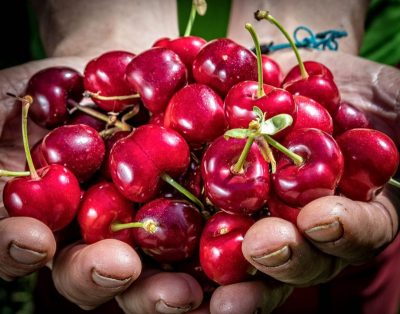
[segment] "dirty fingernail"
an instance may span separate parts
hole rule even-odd
[[[25,248],[21,247],[14,243],[13,242],[10,246],[9,251],[10,256],[17,262],[21,264],[30,265],[32,265],[38,263],[46,258],[47,254],[43,252],[40,252]]]
[[[317,242],[330,242],[335,241],[341,238],[343,234],[343,228],[342,224],[338,221],[334,221],[334,222],[327,224],[314,227],[307,230],[305,232],[309,238]]]
[[[288,245],[286,245],[280,249],[268,254],[260,256],[253,256],[252,259],[256,262],[262,265],[269,267],[274,267],[279,266],[285,263],[289,260],[291,255],[291,251]]]
[[[128,283],[131,279],[131,277],[124,279],[117,279],[109,277],[104,276],[100,274],[95,270],[93,270],[92,273],[92,278],[95,283],[100,286],[106,288],[117,288],[122,287]]]
[[[161,300],[160,300],[156,303],[155,308],[155,309],[157,313],[170,314],[178,314],[185,313],[191,310],[191,306],[189,305],[178,307],[167,304],[165,301]]]

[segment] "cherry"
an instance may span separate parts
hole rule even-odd
[[[180,261],[191,257],[197,250],[203,223],[201,214],[193,205],[188,202],[183,200],[158,198],[145,205],[140,208],[135,217],[135,221],[147,224],[147,227],[133,229],[133,232],[135,241],[146,254],[152,257],[159,262],[166,263]]]
[[[263,79],[264,83],[275,87],[280,87],[282,83],[283,77],[283,73],[280,66],[279,65],[274,59],[268,56],[264,55],[262,55],[262,61]]]
[[[376,130],[359,128],[346,131],[336,139],[343,153],[345,162],[344,173],[339,183],[339,190],[346,196],[354,200],[369,201],[373,199],[382,189],[385,184],[389,182],[391,178],[395,173],[399,164],[399,153],[395,144],[392,139],[385,134]]]
[[[303,62],[305,69],[309,75],[315,75],[324,77],[329,79],[333,81],[334,77],[332,73],[329,68],[328,68],[324,65],[318,62],[314,61],[305,61]],[[296,65],[287,73],[282,84],[293,82],[297,81],[302,79],[302,75],[300,66]]]
[[[222,100],[217,93],[207,86],[202,84],[192,84],[186,86],[177,92],[171,99],[165,112],[164,121],[164,125],[173,129],[180,133],[192,147],[199,147],[204,144],[212,141],[226,131],[227,127]]]
[[[109,166],[113,182],[124,196],[133,201],[141,203],[149,201],[157,195],[161,185],[161,179],[167,179],[171,177],[178,177],[184,173],[188,167],[190,158],[189,147],[181,135],[179,135],[176,131],[153,124],[139,127],[127,137],[121,139],[114,144],[110,153]]]
[[[365,113],[361,111],[349,103],[345,102],[341,102],[338,109],[333,117],[334,123],[334,132],[335,136],[337,136],[348,130],[356,128],[371,128],[370,123]]]
[[[187,71],[185,66],[180,59],[177,54],[170,50],[165,48],[153,48],[143,52],[135,57],[128,65],[126,71],[126,79],[129,85],[132,89],[137,90],[145,107],[151,112],[156,113],[164,111],[171,97],[181,88],[187,84]]]
[[[90,61],[86,66],[84,73],[84,86],[94,102],[101,108],[106,111],[119,112],[128,106],[137,104],[138,102],[139,95],[135,94],[135,90],[126,82],[125,77],[126,68],[135,56],[133,53],[122,51],[109,51]]]
[[[74,173],[81,183],[87,180],[101,167],[105,152],[105,146],[103,141],[96,130],[86,125],[80,124],[76,125],[67,125],[59,127],[53,130],[44,137],[41,147],[42,153],[46,161],[50,164],[60,164],[66,167]]]
[[[334,127],[332,118],[328,111],[321,105],[317,102],[310,98],[303,96],[299,95],[295,95],[293,98],[297,108],[297,112],[295,121],[292,127],[292,130],[296,129],[309,128],[316,128],[321,130],[329,134],[333,134],[333,129]]]
[[[260,210],[267,200],[269,192],[269,167],[256,144],[247,145],[245,140],[232,138],[226,139],[222,136],[214,141],[208,148],[204,154],[201,164],[201,171],[204,184],[205,194],[211,203],[222,210],[230,213],[251,214]],[[246,144],[247,148],[247,155],[238,170],[235,167],[239,160],[242,152]]]
[[[43,139],[40,139],[39,141],[34,144],[30,150],[31,155],[34,167],[40,169],[38,168],[42,168],[48,165],[48,164],[42,152],[42,143]],[[27,164],[25,168],[28,169],[29,169],[28,164]]]
[[[286,220],[289,221],[295,225],[297,225],[297,217],[301,209],[300,208],[291,206],[287,204],[282,200],[277,197],[274,193],[271,193],[271,194],[268,200],[268,210],[270,214],[270,216],[274,217],[278,217]]]
[[[113,184],[109,182],[101,182],[90,187],[85,193],[81,202],[77,216],[82,236],[84,241],[89,244],[105,239],[111,238],[120,240],[133,246],[133,236],[131,230],[112,231],[111,227],[113,223],[127,223],[133,221],[134,213],[134,208],[132,203],[122,196]]]
[[[322,105],[328,110],[330,114],[334,114],[339,106],[340,98],[339,91],[334,81],[331,73],[325,66],[317,64],[316,62],[308,63],[307,66],[302,61],[298,50],[291,37],[277,20],[266,11],[259,10],[254,14],[257,20],[265,19],[266,20],[277,26],[289,42],[297,58],[299,70],[293,70],[289,72],[290,76],[283,81],[283,88],[294,94],[299,94],[313,99]],[[306,67],[310,67],[310,72],[309,74]],[[296,72],[300,71],[300,77]]]
[[[282,89],[263,84],[263,72],[261,51],[257,35],[252,25],[248,22],[245,27],[251,34],[256,48],[258,71],[258,82],[254,81],[247,81],[241,82],[233,86],[229,91],[225,99],[225,113],[229,124],[229,128],[247,128],[250,122],[256,119],[256,113],[252,110],[256,106],[269,118],[284,113],[288,114],[294,118],[296,114],[296,107],[292,95],[288,92]],[[278,134],[281,136],[287,133],[290,128]]]
[[[66,67],[50,67],[42,70],[33,75],[30,79],[27,86],[26,93],[32,97],[33,101],[29,115],[34,122],[45,128],[51,129],[65,123],[68,117],[68,112],[67,108],[69,99],[79,102],[82,98],[83,90],[83,78],[76,70]]]
[[[247,261],[244,257],[241,248],[244,236],[248,229],[253,225],[254,221],[249,217],[238,215],[233,215],[222,212],[218,212],[209,219],[203,229],[200,240],[200,263],[206,275],[212,280],[221,285],[231,284],[241,282],[249,279],[250,275],[254,274],[254,269]]]
[[[334,194],[340,179],[343,172],[344,164],[343,156],[339,147],[335,140],[328,134],[320,130],[311,128],[293,130],[281,144],[291,151],[303,157],[303,162],[299,165],[294,164],[292,160],[282,153],[277,156],[277,169],[272,181],[276,194],[286,203],[291,206],[297,207],[301,207],[315,199]]]
[[[27,161],[30,173],[9,173],[4,175],[24,175],[7,181],[3,191],[3,199],[4,205],[10,216],[29,216],[37,219],[48,225],[52,231],[56,231],[65,227],[72,221],[79,206],[81,192],[79,184],[75,176],[66,168],[60,165],[50,165],[36,170],[33,164],[29,148],[27,132],[27,119],[29,106],[34,101],[29,95],[22,98],[17,98],[23,102],[22,119],[22,129],[24,148]]]
[[[204,46],[197,55],[193,63],[193,75],[196,82],[207,85],[219,93],[223,98],[227,94],[230,88],[234,85],[245,80],[257,80],[257,63],[255,55],[251,51],[229,39],[225,38],[212,40]]]

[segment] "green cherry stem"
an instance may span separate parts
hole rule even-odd
[[[111,230],[114,232],[132,228],[142,228],[148,232],[153,234],[157,231],[158,225],[152,220],[150,219],[143,222],[139,222],[121,223],[116,222],[111,224]]]
[[[23,103],[22,112],[22,129],[23,143],[26,159],[31,177],[31,178],[35,180],[40,178],[39,177],[34,166],[30,151],[28,136],[27,128],[28,114],[29,108],[33,101],[32,97],[28,95],[25,96],[21,98],[19,97],[15,97]]]
[[[291,151],[268,135],[263,135],[265,139],[268,143],[269,144],[274,147],[281,152],[290,158],[297,166],[301,165],[304,161],[304,159],[299,155]]]
[[[388,183],[393,186],[397,188],[400,188],[400,182],[392,178],[391,178]]]
[[[262,61],[261,50],[259,40],[257,35],[252,24],[246,22],[245,27],[248,30],[252,37],[256,51],[257,59],[258,79],[258,83],[257,98],[259,98],[266,95],[263,87],[263,72]]]
[[[261,19],[265,19],[273,24],[279,29],[289,42],[296,56],[300,69],[301,75],[303,79],[307,79],[309,75],[308,74],[306,70],[303,62],[301,58],[298,50],[292,38],[291,37],[279,22],[272,16],[271,16],[269,12],[264,10],[257,10],[254,15],[256,19],[256,20],[260,21]]]
[[[250,135],[247,139],[245,146],[243,149],[239,158],[235,165],[233,166],[231,170],[234,174],[238,174],[242,172],[244,164],[249,153],[252,145],[255,139],[256,138],[252,135]]]
[[[185,188],[176,181],[169,175],[165,173],[164,172],[161,176],[161,177],[164,181],[172,186],[182,194],[185,196],[194,203],[201,209],[201,212],[204,212],[204,206],[203,204],[198,198]]]
[[[29,176],[30,174],[30,172],[28,171],[11,171],[0,169],[0,177],[16,177]]]
[[[186,37],[190,35],[192,30],[193,25],[196,17],[196,6],[195,1],[192,1],[192,4],[189,19],[183,36]]]
[[[100,100],[108,101],[121,100],[125,100],[136,99],[140,98],[140,94],[136,93],[136,94],[127,95],[113,96],[103,96],[98,93],[94,93],[89,91],[85,91],[83,95],[85,96],[83,97],[89,97],[94,98]]]
[[[99,112],[91,108],[86,107],[81,105],[73,100],[69,99],[68,103],[75,107],[76,109],[85,113],[93,117],[110,124],[114,125],[120,129],[124,131],[128,131],[132,130],[132,127],[128,124],[124,122],[119,121],[119,120]]]

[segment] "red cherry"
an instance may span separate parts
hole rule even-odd
[[[195,252],[198,247],[202,225],[202,216],[195,206],[183,200],[175,200],[162,198],[158,198],[140,208],[135,217],[135,221],[147,224],[147,228],[137,228],[133,229],[135,241],[145,253],[160,262],[165,263],[180,261],[191,257]],[[151,223],[151,229],[148,228]]]
[[[145,202],[150,200],[156,196],[159,190],[161,183],[161,176],[165,173],[173,177],[178,177],[184,173],[188,166],[190,158],[188,143],[174,130],[155,125],[145,125],[138,128],[128,136],[115,143],[110,153],[110,160],[109,164],[112,180],[124,196],[133,201],[138,202]]]
[[[90,61],[86,66],[84,73],[84,88],[91,93],[109,97],[112,96],[126,96],[135,94],[135,90],[125,81],[125,74],[127,66],[135,56],[134,54],[124,51],[109,51]],[[112,100],[104,100],[91,96],[92,100],[101,108],[106,111],[119,112],[129,105],[137,104],[139,99],[128,99],[122,100],[118,99]]]
[[[164,121],[164,125],[173,129],[180,133],[191,146],[198,147],[204,144],[212,141],[226,131],[227,127],[222,100],[212,89],[205,85],[201,84],[192,84],[184,87],[173,96],[170,101],[165,112]]]
[[[68,125],[82,124],[87,125],[99,132],[105,129],[106,125],[106,123],[105,122],[86,113],[79,110],[76,110],[72,113],[71,113],[69,118],[67,122]],[[85,107],[88,107],[96,110],[96,106],[90,106],[86,105]]]
[[[243,171],[238,173],[233,173],[233,168],[238,160],[247,141],[232,138],[226,139],[222,136],[217,139],[209,146],[204,155],[201,164],[202,179],[204,183],[205,195],[213,205],[229,213],[242,214],[251,214],[260,210],[267,200],[269,192],[269,167],[256,144],[252,145],[243,167]]]
[[[262,59],[263,79],[264,83],[275,87],[280,87],[282,83],[283,77],[283,73],[279,65],[275,60],[268,56],[264,55],[262,55]]]
[[[316,128],[321,130],[329,134],[333,134],[333,121],[331,116],[327,110],[321,105],[312,99],[304,96],[299,95],[295,95],[293,98],[296,104],[297,110],[296,118],[292,126],[292,130],[296,129],[309,128]]]
[[[334,79],[332,72],[324,65],[318,62],[312,61],[306,61],[303,63],[308,74],[312,76],[321,76],[331,80],[335,80]],[[282,84],[285,84],[290,82],[294,82],[302,79],[300,68],[297,64],[287,73]]]
[[[81,183],[87,180],[101,167],[105,152],[105,146],[103,141],[95,129],[82,124],[77,125],[67,125],[56,128],[45,136],[43,140],[41,149],[44,157],[49,164],[62,164],[74,173]]]
[[[239,215],[233,215],[222,212],[218,212],[208,220],[203,230],[200,240],[200,263],[206,275],[212,280],[222,285],[232,284],[248,280],[254,269],[247,261],[244,257],[241,248],[244,235],[254,222],[251,218]]]
[[[198,83],[205,84],[212,88],[224,98],[232,86],[244,80],[257,80],[257,62],[256,57],[251,51],[227,38],[212,40],[204,46],[197,55],[193,63],[193,76]]]
[[[71,171],[60,165],[50,165],[37,170],[38,178],[32,178],[31,176],[25,177],[14,178],[6,183],[3,192],[3,199],[4,205],[10,216],[27,216],[35,218],[43,222],[53,231],[59,230],[67,226],[73,219],[77,211],[79,205],[81,192],[78,181]]]
[[[266,113],[266,117],[270,118],[278,114],[285,113],[291,115],[295,120],[296,112],[296,106],[291,94],[285,90],[264,84],[263,87],[266,95],[258,98],[257,95],[258,83],[254,81],[244,81],[233,86],[225,98],[225,113],[229,124],[229,128],[247,128],[250,122],[257,118],[253,110],[254,105],[258,107]],[[288,129],[285,129],[285,133],[287,133]]]
[[[121,195],[114,185],[109,182],[101,182],[90,187],[85,193],[81,202],[77,218],[84,241],[89,244],[105,239],[111,238],[120,240],[133,246],[133,236],[131,230],[127,229],[115,232],[111,230],[112,223],[128,223],[133,221],[134,213],[133,204]]]
[[[171,97],[181,88],[187,84],[187,71],[185,66],[180,59],[177,54],[170,50],[165,48],[153,48],[143,52],[135,57],[128,65],[126,71],[126,78],[129,86],[138,91],[145,107],[151,112],[155,113],[162,112],[167,105]]]
[[[337,111],[333,117],[334,123],[334,132],[335,136],[337,136],[348,130],[356,128],[371,128],[370,123],[365,113],[359,110],[351,104],[345,102],[341,102]]]
[[[207,41],[202,38],[195,36],[186,36],[182,37],[179,37],[175,39],[169,40],[161,40],[163,41],[158,40],[152,47],[164,47],[174,51],[185,65],[188,71],[189,81],[193,81],[192,68],[193,62],[195,58],[200,50],[207,42]]]
[[[32,159],[34,165],[36,169],[42,168],[48,165],[48,164],[42,152],[42,143],[43,139],[41,139],[36,143],[34,144],[30,150]],[[25,169],[29,169],[27,164],[25,168]]]
[[[34,99],[30,110],[29,115],[34,122],[46,128],[50,129],[63,124],[67,121],[68,116],[67,103],[69,99],[79,102],[82,98],[83,90],[84,92],[82,77],[76,70],[66,67],[50,67],[42,70],[33,75],[30,79],[27,86],[26,93]]]
[[[339,190],[346,196],[354,200],[367,201],[371,200],[381,191],[383,187],[390,179],[395,174],[399,164],[399,153],[395,144],[392,139],[382,132],[375,130],[358,128],[360,129],[352,129],[345,132],[336,139],[343,153],[345,161],[344,173],[339,183]]]
[[[111,176],[109,166],[109,160],[110,152],[115,143],[119,140],[126,137],[127,136],[132,132],[128,131],[119,131],[110,136],[109,138],[105,139],[105,153],[102,165],[101,172],[103,177],[107,179],[111,179]]]
[[[295,207],[302,207],[313,200],[324,196],[333,195],[343,172],[344,165],[343,156],[337,143],[330,135],[320,130],[311,128],[307,129],[300,129],[294,130],[287,136],[282,144],[291,151],[303,157],[305,161],[299,166],[295,165],[292,160],[280,153],[276,158],[277,164],[277,168],[276,172],[273,176],[273,183],[276,194],[286,203]]]
[[[295,225],[297,225],[297,217],[301,209],[296,207],[291,206],[287,204],[276,196],[273,192],[271,194],[268,200],[268,208],[269,212],[272,217],[278,217],[286,220],[289,221]]]

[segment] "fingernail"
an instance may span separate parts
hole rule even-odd
[[[309,229],[305,231],[305,232],[309,238],[317,242],[330,242],[335,241],[341,238],[343,234],[343,228],[342,224],[338,221],[337,220],[333,222],[332,223],[318,226]]]
[[[39,252],[25,248],[23,248],[14,243],[13,242],[10,246],[9,251],[9,255],[17,262],[21,264],[30,265],[32,265],[38,263],[46,258],[47,254],[42,252]]]
[[[131,279],[131,277],[124,279],[118,279],[101,275],[94,269],[92,272],[92,278],[95,283],[100,286],[106,288],[118,288],[123,286],[127,284]]]
[[[274,267],[279,266],[287,262],[289,259],[291,255],[291,251],[288,245],[286,245],[280,249],[268,254],[261,256],[255,257],[254,255],[252,258],[254,261],[262,265],[269,267]]]
[[[157,313],[168,314],[178,314],[185,313],[191,310],[191,306],[189,305],[178,307],[172,306],[166,303],[162,300],[160,300],[156,303],[155,308],[155,309]]]

